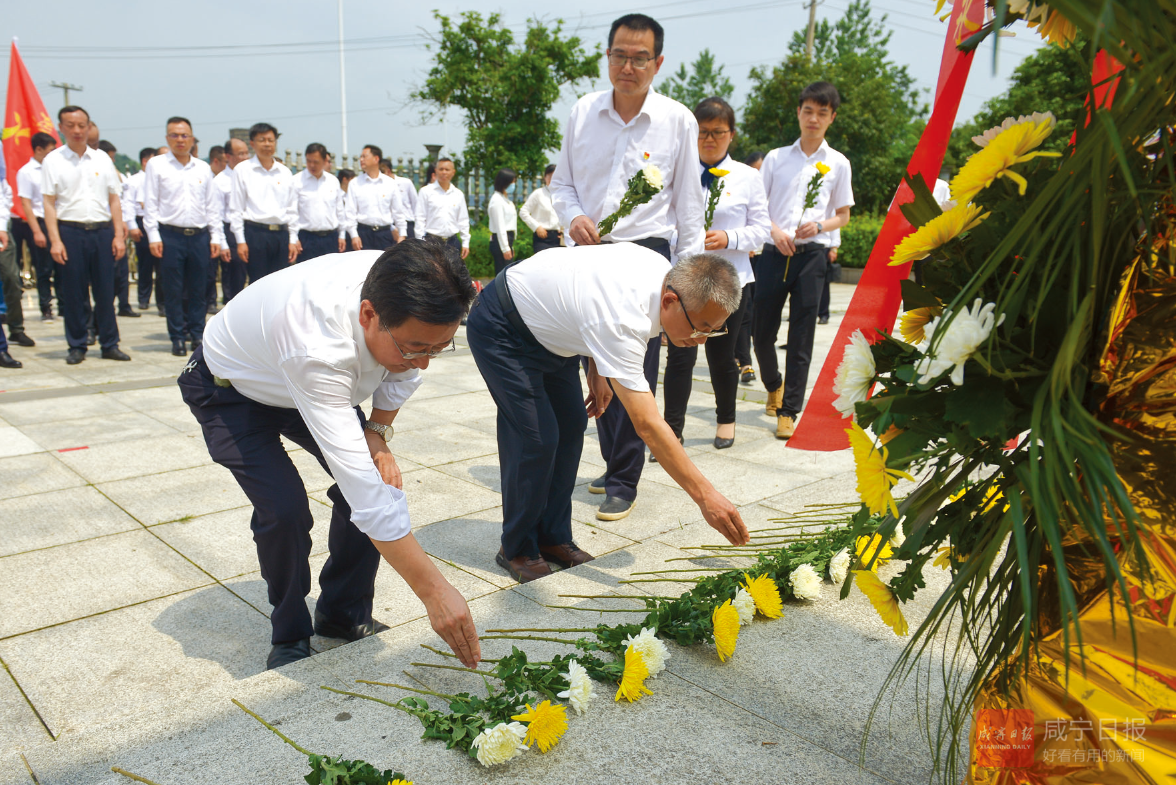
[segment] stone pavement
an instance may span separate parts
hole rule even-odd
[[[250,506],[226,470],[213,464],[173,380],[186,361],[171,356],[164,323],[153,311],[119,323],[129,364],[100,360],[96,350],[79,366],[66,366],[62,323],[27,325],[38,347],[11,349],[25,369],[0,373],[0,677],[0,783],[126,783],[109,769],[115,764],[162,784],[302,782],[304,760],[228,702],[237,697],[306,747],[405,771],[418,783],[532,782],[558,778],[571,782],[730,780],[749,782],[902,783],[928,779],[931,764],[911,689],[878,716],[863,769],[857,766],[862,728],[901,645],[859,593],[843,603],[828,583],[819,603],[789,603],[783,620],[744,627],[734,661],[720,665],[711,647],[677,648],[649,697],[634,705],[616,705],[601,685],[591,713],[572,719],[565,740],[545,757],[534,752],[499,770],[488,770],[435,742],[421,743],[416,719],[378,705],[322,691],[320,685],[354,690],[356,678],[404,682],[411,676],[441,692],[477,688],[471,677],[409,665],[432,656],[418,644],[443,645],[430,629],[420,603],[386,564],[377,578],[376,617],[393,629],[352,645],[314,638],[316,657],[266,673],[270,609],[249,533]],[[398,416],[393,449],[403,471],[414,533],[448,579],[468,598],[479,627],[582,626],[630,619],[629,615],[579,613],[543,607],[576,602],[557,595],[642,592],[617,580],[690,554],[680,547],[719,542],[687,495],[655,464],[645,470],[634,512],[621,522],[599,523],[586,484],[602,471],[598,444],[590,427],[573,504],[575,539],[598,560],[529,585],[517,586],[493,563],[501,517],[494,405],[463,345],[425,371],[426,382]],[[691,457],[755,529],[803,505],[855,499],[852,460],[847,453],[804,453],[774,439],[774,418],[764,416],[762,387],[743,387],[734,448],[713,450],[713,402],[700,364],[685,435]],[[313,569],[325,562],[329,478],[307,453],[289,444],[315,515]],[[814,382],[853,287],[833,285],[834,323],[818,328]],[[905,608],[913,629],[927,607],[917,602]],[[486,657],[510,651],[503,641],[486,641]],[[529,653],[553,653],[554,644],[535,643]],[[939,706],[934,687],[920,699]]]

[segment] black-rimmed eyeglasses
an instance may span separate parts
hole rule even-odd
[[[452,339],[448,343],[445,347],[432,351],[406,351],[402,349],[386,325],[381,324],[382,328],[387,332],[397,349],[405,360],[411,360],[426,357],[432,359],[437,357],[441,354],[455,351],[456,346]]]
[[[686,309],[681,297],[672,286],[667,285],[667,289],[675,294],[682,309],[686,319],[693,332],[691,334],[690,338],[707,338],[720,337],[727,334],[729,330],[724,326],[717,330],[711,331],[701,331],[696,328],[691,319]]]

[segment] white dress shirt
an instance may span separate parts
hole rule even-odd
[[[353,231],[352,237],[358,237],[358,225],[373,227],[394,226],[400,237],[406,237],[408,214],[403,205],[401,196],[402,190],[392,178],[382,173],[375,178],[370,177],[366,172],[360,172],[349,184],[348,191],[356,227]]]
[[[214,183],[220,195],[220,202],[221,211],[219,221],[223,224],[228,223],[230,211],[230,203],[233,187],[233,169],[227,167],[214,177]]]
[[[140,218],[144,217],[144,210],[143,206],[144,194],[145,169],[141,169],[128,177],[131,190],[131,196],[134,202],[134,208],[133,218]],[[124,221],[130,222],[128,216],[124,215]]]
[[[132,228],[138,228],[133,222],[136,209],[136,202],[135,200],[136,190],[129,177],[121,172],[118,172],[116,167],[116,172],[119,178],[121,187],[120,204],[124,223],[128,231]]]
[[[170,150],[167,154],[150,158],[145,170],[144,189],[144,229],[150,243],[161,243],[160,225],[165,225],[183,228],[209,229],[212,243],[223,246],[225,241],[221,219],[221,194],[214,181],[210,165],[192,155],[186,164],[182,164]]]
[[[55,197],[55,209],[59,220],[89,223],[95,223],[113,220],[108,196],[121,194],[122,188],[117,172],[107,153],[87,148],[80,156],[63,144],[47,154],[42,163],[42,195]]]
[[[324,171],[319,178],[315,178],[307,168],[294,177],[294,186],[297,196],[297,228],[315,231],[337,231],[338,239],[345,239],[348,221],[343,198],[343,192],[336,176]]]
[[[671,245],[672,258],[704,251],[704,203],[696,186],[698,125],[692,113],[683,105],[650,89],[639,113],[626,124],[614,108],[612,89],[583,96],[574,106],[566,126],[556,168],[550,187],[554,206],[562,225],[569,227],[575,218],[584,214],[596,224],[617,210],[630,178],[647,163],[656,164],[663,176],[663,189],[649,201],[618,222],[608,239],[619,241],[658,237],[672,242],[675,230],[679,237]]]
[[[31,202],[35,218],[44,218],[43,200],[41,188],[42,171],[42,163],[31,157],[28,162],[18,170],[16,180],[17,190],[16,197],[21,198],[28,198]],[[32,219],[26,216],[26,220],[32,224]]]
[[[252,283],[209,321],[204,333],[204,358],[212,374],[230,381],[238,393],[267,406],[298,410],[321,451],[334,478],[352,510],[351,521],[371,538],[382,541],[396,540],[408,534],[411,527],[403,491],[384,483],[372,460],[362,427],[353,409],[370,397],[375,408],[397,411],[422,382],[418,370],[391,374],[369,352],[359,321],[360,290],[380,251],[360,251],[344,254],[332,254],[295,265]]]
[[[234,236],[238,243],[244,243],[244,222],[249,221],[262,224],[287,226],[291,245],[297,242],[296,222],[297,218],[297,206],[292,173],[284,164],[275,159],[270,169],[266,170],[254,155],[248,160],[240,163],[234,168],[233,191],[230,200],[229,222]]]
[[[14,200],[11,188],[6,179],[0,179],[0,215],[8,216],[14,204]],[[6,230],[0,229],[1,232]]]
[[[510,251],[508,232],[515,232],[517,228],[517,211],[512,201],[496,190],[488,202],[489,229],[492,235],[496,235],[500,250],[504,253]]]
[[[651,390],[643,372],[648,341],[661,333],[660,302],[664,280],[671,267],[660,253],[632,244],[609,244],[572,249],[551,247],[509,268],[505,276],[518,313],[539,343],[556,355],[564,357],[583,355],[594,359],[599,373],[638,393]]]
[[[397,176],[392,179],[401,188],[401,203],[408,220],[415,220],[415,215],[418,198],[417,190],[410,178],[401,176]]]
[[[465,194],[456,186],[451,183],[448,190],[443,190],[437,182],[423,187],[419,190],[414,229],[417,239],[424,239],[429,234],[439,237],[447,238],[460,233],[462,247],[468,249],[470,245],[470,222]]]
[[[724,187],[717,202],[712,224],[712,230],[721,230],[727,233],[728,247],[714,252],[729,260],[738,272],[741,286],[754,282],[749,253],[760,249],[764,243],[770,241],[771,223],[768,213],[766,194],[758,171],[727,156],[724,160],[713,167],[730,172],[722,178]],[[704,199],[710,198],[707,189],[703,189]],[[700,188],[703,166],[700,162]]]
[[[950,185],[947,181],[937,178],[932,191],[932,195],[937,204],[942,208],[944,204],[951,201]]]
[[[844,155],[834,150],[823,140],[817,150],[809,157],[804,153],[799,140],[790,146],[774,149],[768,153],[760,170],[768,200],[768,209],[772,222],[793,237],[800,225],[808,221],[826,221],[836,216],[837,209],[854,206],[850,163]],[[815,206],[807,210],[803,209],[805,193],[812,178],[818,171],[814,165],[819,161],[831,168],[821,181]],[[795,241],[796,245],[813,243],[829,247],[832,241],[830,231],[825,231],[812,237]]]
[[[541,227],[548,231],[561,231],[560,221],[552,203],[551,192],[547,186],[541,186],[533,191],[527,198],[519,213],[519,217],[533,232]]]

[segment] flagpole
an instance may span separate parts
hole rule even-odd
[[[343,0],[337,0],[338,14],[339,54],[340,82],[341,114],[342,156],[346,157],[348,152],[347,112],[346,97],[344,40]]]

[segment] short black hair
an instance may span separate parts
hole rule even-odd
[[[436,170],[436,163],[429,163],[425,171],[423,184],[429,184],[435,174]]]
[[[556,169],[556,164],[548,164],[544,171],[544,175],[550,175],[554,173]]]
[[[841,98],[836,88],[830,82],[814,82],[803,89],[800,94],[797,106],[801,107],[805,102],[810,100],[820,106],[829,108],[835,114],[841,103]]]
[[[221,146],[217,145],[210,148],[209,153],[209,157],[210,161],[225,157],[225,148]]]
[[[453,158],[445,157],[444,156],[437,159],[436,164],[438,165],[443,162],[448,162],[455,165]]]
[[[725,121],[730,131],[736,131],[736,122],[734,109],[721,96],[711,96],[700,101],[694,110],[694,116],[699,123],[717,120]]]
[[[90,117],[89,113],[82,107],[75,105],[68,105],[61,108],[58,113],[57,116],[59,124],[62,120],[63,115],[67,113],[80,112],[86,115],[88,121]]]
[[[308,145],[305,150],[305,156],[308,156],[313,153],[319,154],[325,161],[328,155],[325,145],[315,142]]]
[[[411,317],[428,324],[454,324],[467,314],[475,293],[470,273],[456,250],[442,242],[407,239],[388,248],[376,261],[370,270],[361,290],[361,299],[370,301],[384,327],[395,328]]]
[[[350,169],[344,168],[337,171],[337,177],[340,181],[352,179],[356,178],[356,173]]]
[[[517,174],[513,169],[507,168],[503,168],[497,174],[494,180],[493,187],[496,192],[504,192],[506,188],[510,186],[517,178]]]
[[[186,118],[181,116],[172,116],[167,120],[165,124],[165,128],[172,124],[185,123],[191,130],[192,126],[191,121]]]
[[[765,154],[760,151],[752,151],[743,161],[744,164],[748,166],[752,166],[765,159]]]
[[[391,160],[386,158],[380,158],[379,162],[379,166],[381,169],[386,168],[393,171],[393,165]]]
[[[250,141],[263,134],[268,133],[273,133],[276,140],[280,135],[275,127],[269,123],[259,122],[250,127],[249,132],[249,137]]]
[[[378,146],[370,144],[366,144],[360,149],[367,149],[372,155],[378,159],[383,159],[382,149]]]
[[[153,147],[144,147],[139,152],[139,158],[140,164],[145,159],[149,159],[155,157],[157,150]]]
[[[101,138],[98,144],[98,149],[103,152],[110,154],[111,153],[117,153],[117,148],[109,141]]]
[[[53,136],[44,132],[36,132],[31,138],[31,146],[33,150],[43,149],[43,148],[57,145],[57,142]]]
[[[646,15],[638,13],[631,13],[616,19],[611,26],[608,39],[608,48],[612,48],[616,32],[622,26],[637,32],[652,31],[654,35],[654,58],[661,56],[664,42],[664,31],[661,25],[654,19]]]

